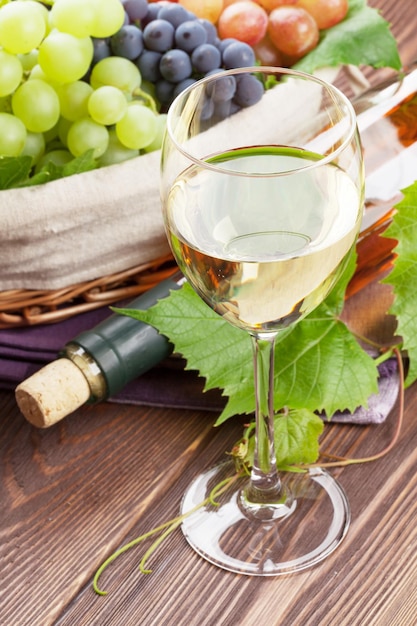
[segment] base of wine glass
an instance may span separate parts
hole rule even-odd
[[[335,479],[323,469],[315,468],[305,473],[283,473],[282,478],[284,498],[274,504],[255,505],[246,501],[245,488],[249,478],[240,479],[219,496],[215,496],[216,505],[208,504],[198,509],[183,521],[182,530],[187,541],[198,554],[210,562],[226,570],[247,575],[272,576],[294,573],[315,565],[331,554],[345,537],[350,521],[350,508],[344,491]],[[226,462],[198,476],[190,486],[182,501],[181,514],[186,513],[207,499],[212,489],[235,471],[233,463]]]

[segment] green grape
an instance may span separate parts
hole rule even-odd
[[[149,81],[142,80],[140,85],[141,91],[148,95],[153,101],[157,101],[155,84]]]
[[[99,162],[100,167],[120,163],[135,157],[139,155],[139,150],[129,149],[120,142],[114,129],[109,130],[109,143],[107,148],[103,155],[100,157]]]
[[[109,37],[114,34],[120,29],[124,22],[125,16],[124,8],[120,0],[88,0],[93,2],[95,7],[95,20],[90,35],[96,38],[104,38]]]
[[[23,68],[19,59],[15,56],[3,50],[0,50],[0,98],[12,94],[20,84],[23,74]]]
[[[46,27],[48,16],[48,10],[41,4],[33,0],[27,0],[24,2],[10,2],[0,8],[0,45],[5,50],[14,54],[24,54],[39,46],[46,33]]]
[[[57,140],[58,138],[59,124],[59,119],[54,126],[48,130],[44,132],[44,136],[47,147],[47,150],[49,150],[49,144],[52,142]]]
[[[132,94],[141,84],[141,75],[135,64],[129,60],[121,57],[114,56],[102,59],[94,66],[91,73],[90,83],[94,90],[107,85],[115,87],[128,94]]]
[[[47,83],[38,79],[32,79],[21,85],[15,92],[12,97],[12,108],[14,115],[21,119],[27,129],[32,132],[44,132],[52,128],[58,122],[60,111],[59,99],[53,88]]]
[[[57,166],[62,166],[69,162],[74,158],[72,154],[67,150],[63,149],[57,149],[46,152],[38,162],[35,168],[35,172],[38,172],[49,163],[52,163]]]
[[[167,118],[167,114],[160,114],[156,116],[157,129],[156,134],[153,141],[149,145],[145,146],[144,151],[146,153],[158,150],[161,148],[164,135],[166,127]]]
[[[107,125],[112,125],[118,122],[123,116],[127,109],[127,101],[122,91],[115,87],[111,86],[104,86],[94,90],[88,101],[88,112],[93,119],[100,124]]]
[[[68,132],[67,139],[68,147],[73,156],[80,156],[87,151],[92,149],[94,158],[98,158],[104,153],[107,148],[109,140],[109,134],[107,128],[88,118],[84,118],[74,122]]]
[[[68,33],[77,37],[85,37],[90,36],[96,19],[96,7],[94,3],[88,0],[56,0],[52,6],[50,12],[50,21],[51,25],[60,31]]]
[[[27,130],[21,120],[9,113],[1,112],[0,115],[0,156],[19,156],[25,146]]]
[[[74,121],[88,116],[88,102],[90,97],[93,92],[93,88],[89,84],[84,81],[77,81],[59,86],[56,90],[59,96],[61,111],[61,116],[70,121]]]
[[[28,76],[28,80],[37,79],[44,81],[50,85],[56,90],[61,87],[61,83],[60,83],[46,75],[39,64],[35,64]]]
[[[21,63],[24,72],[29,72],[37,65],[38,61],[38,53],[39,55],[38,49],[34,49],[29,52],[24,54],[19,54],[18,57]]]
[[[0,98],[0,112],[5,112],[10,113],[12,112],[11,105],[11,96],[6,96],[8,97],[4,97]]]
[[[141,150],[150,144],[154,140],[157,133],[157,116],[148,108],[138,103],[132,102],[128,107],[126,112],[122,119],[116,125],[116,132],[119,139],[122,144],[129,148]]]
[[[31,156],[32,158],[33,165],[37,164],[45,152],[45,139],[43,133],[37,133],[27,132],[25,145],[20,155]]]
[[[67,146],[66,146],[62,143],[58,137],[57,137],[51,141],[46,143],[45,155],[51,152],[60,151],[64,151],[69,152]],[[71,154],[72,158],[74,157]]]
[[[68,145],[68,133],[70,128],[72,124],[72,122],[62,117],[61,117],[59,121],[57,126],[58,132],[58,136],[63,146],[67,147]]]
[[[87,72],[93,57],[93,44],[90,37],[79,38],[67,33],[63,33],[58,31],[52,31],[43,41],[39,47],[39,64],[47,76],[56,81],[62,83],[67,83],[74,82],[82,78]]]

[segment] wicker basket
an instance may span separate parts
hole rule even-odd
[[[161,213],[159,193],[159,151],[120,164],[69,177],[38,186],[0,191],[0,328],[56,322],[72,315],[137,295],[155,284],[174,271],[176,267],[169,250]]]
[[[167,255],[124,271],[54,290],[45,290],[19,289],[0,292],[0,329],[15,327],[29,326],[59,322],[77,314],[115,303],[128,298],[133,298],[153,287],[176,271],[177,267],[171,255]]]

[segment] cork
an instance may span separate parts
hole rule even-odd
[[[90,396],[90,389],[86,379],[80,369],[70,359],[62,358],[52,362],[18,385],[15,391],[16,400],[20,410],[26,419],[35,426],[41,428],[48,428],[65,417],[87,402]]]

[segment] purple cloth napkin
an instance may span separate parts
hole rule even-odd
[[[24,380],[47,363],[55,359],[63,346],[81,332],[92,328],[113,313],[105,306],[97,310],[77,315],[67,320],[53,324],[30,327],[0,330],[0,389],[14,390],[18,383]],[[216,389],[203,393],[204,381],[194,372],[184,370],[181,359],[171,357],[130,383],[116,397],[109,399],[114,402],[188,409],[200,409],[220,412],[226,401]],[[332,418],[333,421],[356,423],[362,424],[383,422],[395,405],[399,389],[399,376],[396,362],[393,358],[380,367],[379,393],[369,399],[368,409],[360,408],[352,414],[347,412],[339,413]]]
[[[0,329],[0,389],[14,390],[17,385],[58,356],[60,350],[72,339],[82,332],[91,329],[112,314],[108,306],[80,314],[58,323],[20,328]],[[223,408],[225,401],[222,397],[220,391],[212,390],[203,393],[204,380],[194,372],[184,371],[182,359],[170,358],[130,383],[118,394],[110,400],[115,402],[190,409],[201,409],[219,411]]]

